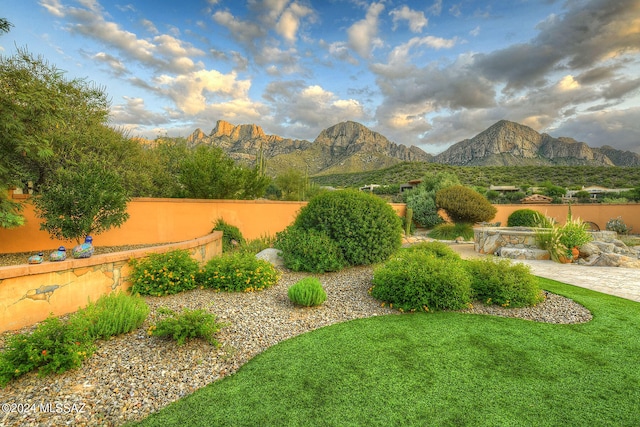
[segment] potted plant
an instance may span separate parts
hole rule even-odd
[[[579,218],[574,219],[569,215],[565,224],[561,226],[552,223],[551,228],[544,227],[536,229],[536,241],[541,248],[549,251],[551,259],[557,262],[571,262],[578,258],[579,252],[577,248],[592,240],[592,236],[587,230],[587,225]]]

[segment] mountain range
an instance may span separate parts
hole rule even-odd
[[[443,152],[434,156],[415,146],[410,147],[392,142],[382,135],[357,122],[349,121],[339,123],[322,131],[314,141],[288,139],[274,135],[266,135],[260,126],[253,124],[234,125],[220,119],[209,135],[197,128],[187,139],[189,145],[209,144],[221,148],[237,161],[252,164],[261,153],[267,161],[267,173],[272,176],[291,168],[305,171],[309,176],[366,171],[384,168],[402,162],[432,162],[460,166],[501,166],[576,165],[599,166],[640,166],[640,155],[632,152],[617,150],[609,146],[594,148],[568,137],[555,138],[545,133],[540,134],[531,128],[518,123],[502,120],[470,139],[466,139],[453,145]]]

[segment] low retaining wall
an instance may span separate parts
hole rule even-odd
[[[103,295],[119,290],[126,291],[132,286],[128,279],[131,269],[129,263],[130,259],[143,259],[154,253],[163,253],[178,249],[188,250],[191,256],[201,264],[222,253],[222,232],[216,231],[206,236],[188,241],[108,254],[97,255],[84,259],[70,259],[59,262],[45,262],[41,264],[0,267],[0,332],[22,328],[44,320],[51,314],[58,316],[74,312]]]
[[[495,254],[501,247],[509,247],[521,249],[538,249],[536,242],[535,233],[531,228],[519,227],[481,227],[474,229],[474,247],[475,251],[484,254]]]

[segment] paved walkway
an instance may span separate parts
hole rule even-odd
[[[550,261],[526,260],[516,260],[525,264],[530,265],[533,273],[538,276],[551,279],[627,299],[640,302],[640,269],[613,267],[604,267],[584,266],[573,264],[563,264]],[[454,244],[450,246],[464,258],[475,258],[485,256],[475,252],[472,244]]]

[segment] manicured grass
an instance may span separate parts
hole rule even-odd
[[[238,373],[204,388],[144,420],[143,426],[392,426],[640,426],[640,304],[541,278],[541,286],[549,291],[570,297],[589,308],[595,316],[590,323],[575,325],[551,325],[522,320],[446,312],[375,317],[334,325],[305,334],[272,347],[243,366]]]

